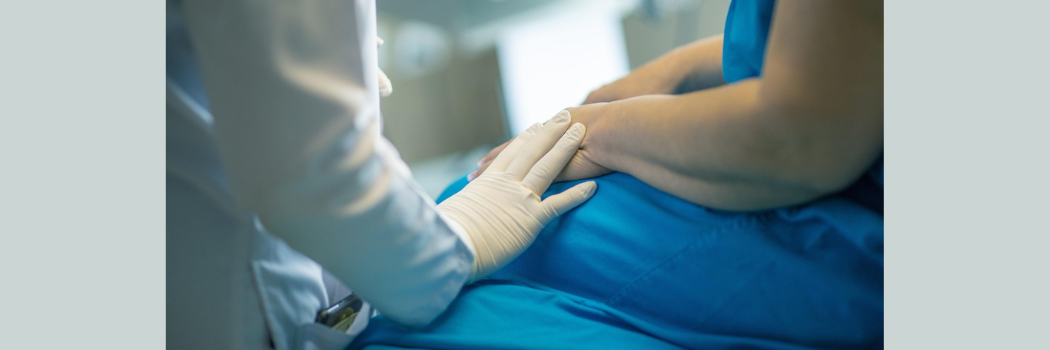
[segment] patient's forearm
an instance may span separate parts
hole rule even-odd
[[[751,211],[804,203],[820,196],[819,192],[799,186],[781,186],[765,184],[754,182],[732,181],[709,181],[699,177],[680,174],[663,167],[655,166],[640,169],[629,173],[656,188],[692,202],[714,208],[726,210]]]
[[[582,104],[588,104],[615,101],[645,95],[657,95],[678,94],[726,84],[722,76],[722,34],[679,47],[657,58],[634,70],[629,74],[619,79],[591,92]]]
[[[667,65],[677,70],[676,74],[678,80],[673,84],[676,86],[675,93],[686,93],[719,86],[726,84],[723,76],[722,67],[723,35],[719,34],[681,46],[671,51],[657,60],[665,60]]]
[[[789,111],[775,111],[776,107],[764,106],[759,97],[760,79],[752,79],[735,84],[678,96],[643,96],[595,106],[589,111],[580,111],[581,117],[587,118],[588,134],[587,147],[591,147],[596,163],[614,170],[628,173],[658,188],[698,204],[728,210],[754,210],[801,203],[838,189],[841,183],[825,185],[826,176],[820,173],[827,167],[819,161],[829,147],[808,147],[825,142],[813,142],[811,124],[821,118],[797,118]]]

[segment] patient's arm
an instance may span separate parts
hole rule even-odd
[[[722,52],[723,36],[720,34],[679,47],[636,69],[629,74],[590,93],[583,103],[587,104],[603,102],[610,102],[644,95],[682,93],[700,90],[725,84],[722,71]]]
[[[855,181],[882,152],[883,113],[882,102],[882,4],[873,2],[841,2],[801,1],[779,3],[774,16],[763,77],[682,95],[653,95],[568,109],[576,122],[586,123],[589,132],[583,144],[588,160],[612,170],[625,172],[669,193],[702,205],[731,210],[755,210],[805,202],[842,189]]]
[[[657,94],[685,93],[725,85],[722,70],[722,55],[723,35],[719,34],[680,47],[636,69],[629,74],[590,93],[582,104],[588,104],[615,101],[639,96]],[[564,181],[594,177],[607,174],[610,170],[594,163],[587,158],[584,150],[571,160],[555,181]],[[492,160],[511,142],[507,142],[493,149],[479,160],[479,168],[467,177],[472,180],[481,174]]]

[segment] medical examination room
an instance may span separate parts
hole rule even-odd
[[[884,341],[883,100],[883,1],[743,0],[166,0],[166,346],[171,349],[882,349]]]

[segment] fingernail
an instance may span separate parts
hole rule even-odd
[[[485,159],[484,157],[480,159],[476,162],[476,167],[480,167],[479,168],[484,164]]]
[[[552,119],[553,122],[559,123],[566,122],[570,120],[570,115],[568,111],[566,110],[562,110],[553,118]]]
[[[471,181],[476,178],[476,172],[472,172],[467,175],[467,180],[470,181]]]

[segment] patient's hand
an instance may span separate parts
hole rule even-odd
[[[596,162],[593,148],[587,149],[588,140],[585,134],[582,144],[570,161],[554,180],[554,182],[560,182],[591,178],[614,172]],[[493,149],[478,161],[479,168],[468,175],[468,180],[472,181],[486,170],[499,153],[515,139],[512,139]],[[597,113],[597,105],[566,109],[570,112],[573,123],[581,123],[590,128],[590,121]]]

